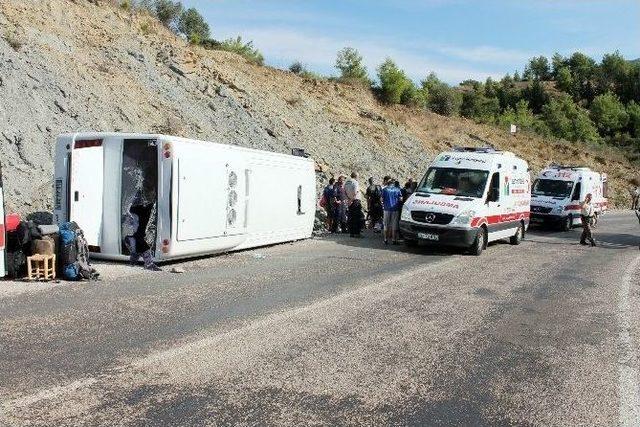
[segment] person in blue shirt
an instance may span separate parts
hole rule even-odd
[[[384,236],[384,243],[388,244],[390,238],[393,244],[398,244],[398,233],[400,212],[402,201],[402,193],[399,187],[395,186],[395,182],[389,177],[385,177],[384,181],[386,184],[382,191],[383,216]]]

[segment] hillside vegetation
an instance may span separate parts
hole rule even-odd
[[[335,173],[358,171],[363,177],[393,174],[401,179],[420,176],[436,153],[454,146],[493,144],[496,148],[510,150],[528,160],[535,171],[551,162],[582,164],[610,174],[614,204],[627,203],[627,187],[637,174],[627,149],[594,141],[569,141],[525,131],[511,137],[505,127],[460,117],[446,117],[409,102],[405,105],[381,101],[381,93],[351,79],[340,81],[319,78],[300,67],[288,72],[260,65],[259,52],[242,40],[219,41],[176,37],[175,29],[163,24],[152,14],[114,2],[79,0],[3,0],[0,4],[0,100],[0,150],[9,210],[24,212],[51,208],[51,184],[54,140],[58,133],[89,130],[145,132],[158,132],[288,153],[294,147],[304,147],[320,165],[320,181]]]

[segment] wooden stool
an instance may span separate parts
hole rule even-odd
[[[56,255],[34,255],[27,258],[28,274],[28,278],[30,281],[37,280],[52,280],[56,278],[56,269],[55,267]]]

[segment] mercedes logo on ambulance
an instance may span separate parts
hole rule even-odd
[[[425,217],[425,221],[428,223],[432,223],[436,218],[436,215],[433,213],[428,213]]]

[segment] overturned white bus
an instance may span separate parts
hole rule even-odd
[[[59,135],[56,146],[54,216],[57,222],[74,221],[82,228],[93,257],[123,261],[129,254],[125,244],[127,216],[135,203],[151,207],[144,237],[159,261],[198,256],[304,239],[311,236],[315,216],[316,192],[314,162],[307,158],[163,135],[107,133],[79,133]]]

